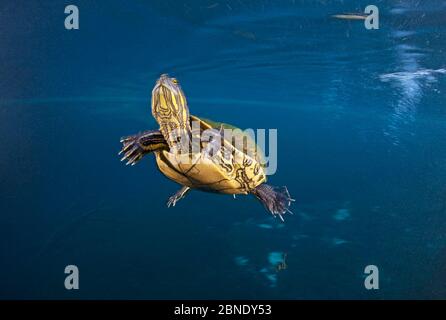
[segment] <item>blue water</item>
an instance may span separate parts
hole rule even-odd
[[[143,298],[345,299],[446,298],[446,19],[446,1],[373,1],[380,10],[380,30],[366,30],[362,21],[336,20],[331,15],[346,12],[362,12],[370,1],[239,0],[73,1],[80,9],[80,29],[68,31],[64,29],[64,1],[7,1],[0,3],[0,142],[0,298]],[[130,168],[118,161],[119,137],[157,127],[150,113],[150,92],[158,76],[165,71],[179,79],[188,99],[191,113],[246,128],[278,128],[278,171],[268,179],[272,185],[286,185],[296,200],[284,224],[270,216],[254,197],[238,197],[192,192],[174,208],[167,208],[165,202],[179,187],[158,172],[152,155]],[[64,268],[71,263],[79,267],[81,289],[69,291],[64,288]],[[379,268],[379,290],[364,289],[364,267],[373,264]],[[287,252],[287,268],[277,273],[274,267]]]

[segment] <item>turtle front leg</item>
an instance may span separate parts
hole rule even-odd
[[[186,193],[190,190],[190,187],[184,186],[172,196],[170,197],[169,198],[167,204],[168,207],[175,206],[177,202],[181,199],[185,197]]]
[[[250,192],[260,200],[265,207],[274,217],[278,215],[281,220],[284,221],[282,215],[287,212],[292,213],[289,209],[291,202],[296,201],[291,198],[289,193],[286,187],[274,187],[266,184],[262,184],[257,187]]]
[[[151,152],[158,150],[168,150],[168,145],[163,136],[159,130],[149,130],[138,134],[121,138],[120,142],[124,145],[119,153],[120,156],[123,152],[124,154],[121,161],[127,160],[126,165],[135,165],[145,155]]]

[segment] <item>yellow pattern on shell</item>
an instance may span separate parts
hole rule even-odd
[[[210,158],[203,152],[183,154],[164,151],[156,152],[156,161],[160,171],[170,179],[182,185],[203,190],[229,194],[246,194],[259,185],[267,180],[262,166],[260,166],[259,162],[232,146],[228,141],[224,140],[223,148],[219,150],[215,157]],[[200,121],[200,132],[192,134],[198,134],[207,129],[213,129],[210,125],[196,117],[191,116],[191,121]],[[223,154],[225,148],[230,149],[229,153],[230,157],[226,158]],[[206,149],[207,143],[203,141],[201,150]]]

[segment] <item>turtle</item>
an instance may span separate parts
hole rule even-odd
[[[159,130],[149,130],[121,138],[122,147],[119,153],[127,165],[135,165],[147,154],[153,153],[159,170],[168,178],[183,186],[174,195],[170,196],[167,202],[168,207],[175,206],[191,189],[209,192],[237,195],[241,194],[245,195],[250,194],[254,195],[274,217],[278,217],[283,221],[282,215],[287,212],[292,213],[289,208],[293,201],[286,186],[276,187],[266,184],[266,173],[263,154],[251,137],[232,125],[201,118],[190,114],[186,97],[177,79],[163,73],[156,82],[152,92],[151,108],[153,116],[159,125]],[[208,135],[206,139],[202,139],[204,135]],[[231,133],[228,138],[227,131]]]

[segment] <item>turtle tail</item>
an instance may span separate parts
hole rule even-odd
[[[292,214],[289,208],[291,204],[295,200],[291,198],[289,192],[285,186],[281,187],[274,187],[266,184],[262,184],[257,187],[250,192],[260,200],[266,209],[274,216],[278,215],[281,220],[284,221],[282,215],[288,212]]]

